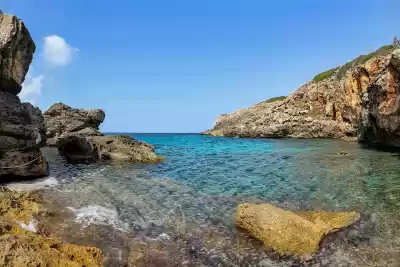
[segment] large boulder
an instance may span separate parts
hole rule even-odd
[[[89,136],[85,137],[77,136],[66,136],[59,139],[58,148],[61,155],[65,156],[68,162],[73,163],[86,163],[102,161],[134,162],[157,162],[163,159],[155,154],[153,146],[143,142],[138,141],[129,136]]]
[[[21,91],[22,86],[21,86],[24,80],[35,51],[35,45],[27,29],[24,25],[24,23],[15,16],[11,15],[7,15],[0,11],[0,86],[1,90],[16,95]]]
[[[45,122],[47,131],[46,132],[47,142],[45,143],[49,146],[57,146],[59,139],[66,136],[100,136],[99,125],[104,121],[105,115],[104,111],[100,109],[96,109],[88,110],[72,108],[62,103],[56,103],[49,108],[44,114]]]
[[[286,210],[267,204],[249,204],[245,203],[238,206],[236,213],[236,225],[241,228],[247,230],[250,234],[264,243],[266,247],[271,248],[281,255],[289,255],[305,259],[309,258],[318,251],[320,242],[325,235],[332,233],[349,226],[356,222],[360,219],[360,214],[353,212],[335,212],[317,211],[295,212]]]
[[[14,16],[6,15],[0,12],[0,182],[9,179],[29,178],[45,176],[49,173],[48,165],[41,153],[40,148],[45,142],[45,130],[44,123],[41,111],[37,108],[33,107],[30,103],[22,103],[17,95],[19,93],[33,55],[35,50],[35,46],[30,36],[28,31],[21,20]]]
[[[399,50],[394,51],[381,71],[379,77],[369,85],[366,92],[362,93],[361,100],[361,114],[359,124],[359,135],[358,137],[361,142],[377,144],[385,146],[400,147],[400,48]]]

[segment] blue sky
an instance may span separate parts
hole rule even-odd
[[[74,107],[87,108],[103,108],[106,112],[106,119],[101,127],[102,131],[125,132],[197,132],[210,128],[218,115],[251,105],[274,96],[286,95],[318,73],[391,42],[394,35],[400,35],[400,0],[341,0],[331,1],[309,0],[283,0],[277,1],[255,0],[118,0],[112,1],[76,0],[0,0],[0,5],[5,12],[15,14],[23,19],[38,46],[22,98],[33,102],[45,111],[52,103],[63,102]]]

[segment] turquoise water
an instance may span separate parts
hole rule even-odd
[[[123,266],[139,258],[141,266],[397,266],[400,259],[400,173],[399,154],[395,152],[384,152],[364,148],[357,144],[337,140],[243,139],[176,134],[141,134],[134,137],[154,145],[158,154],[165,157],[167,161],[155,164],[103,165],[67,165],[51,148],[45,151],[51,166],[52,186],[41,191],[51,204],[64,214],[53,231],[67,240],[79,243],[99,246],[107,254],[107,266]],[[259,242],[236,230],[233,219],[236,206],[243,202],[268,202],[285,208],[294,209],[356,210],[362,213],[363,219],[360,224],[338,235],[323,246],[321,251],[311,262],[299,262],[289,258],[284,259],[265,249]]]

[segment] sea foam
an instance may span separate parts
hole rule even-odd
[[[19,191],[33,191],[57,186],[60,182],[54,177],[46,177],[48,178],[33,180],[35,181],[29,181],[15,182],[6,184],[6,187],[12,190]]]
[[[124,231],[126,231],[128,227],[119,220],[117,211],[115,209],[107,208],[102,206],[96,205],[91,205],[79,208],[69,207],[67,208],[73,211],[76,217],[75,221],[83,225],[83,227],[87,227],[92,224],[105,225],[111,225],[115,228]]]

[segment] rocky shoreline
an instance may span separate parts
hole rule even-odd
[[[22,21],[13,15],[7,15],[0,11],[0,179],[1,183],[45,177],[49,175],[49,165],[42,153],[41,148],[47,145],[58,147],[60,153],[73,163],[106,161],[141,162],[156,162],[163,159],[155,154],[153,146],[126,136],[103,136],[98,128],[105,118],[104,110],[90,110],[74,109],[61,103],[55,104],[44,114],[36,107],[29,103],[22,103],[18,96],[32,60],[36,48],[29,32]],[[102,253],[98,248],[72,245],[53,238],[47,235],[46,231],[42,231],[40,221],[47,221],[46,212],[30,193],[18,193],[0,186],[0,266],[103,266],[103,260]]]
[[[318,75],[285,98],[279,98],[265,101],[248,108],[238,110],[232,113],[219,116],[215,122],[213,129],[203,132],[202,134],[215,136],[277,138],[287,137],[294,138],[330,138],[373,143],[388,146],[400,147],[400,139],[397,133],[400,126],[399,119],[400,51],[397,43],[392,45],[385,46],[373,53],[361,56],[343,65]]]

